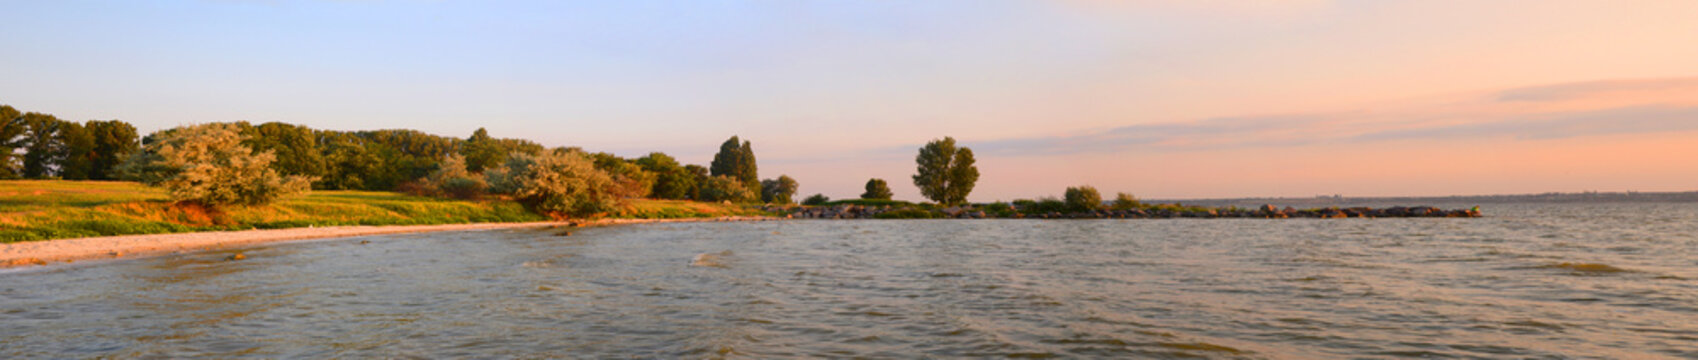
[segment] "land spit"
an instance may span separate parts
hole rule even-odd
[[[1107,209],[1083,211],[1034,211],[1016,208],[992,209],[985,207],[951,207],[936,209],[900,205],[870,206],[845,204],[832,206],[805,206],[769,207],[765,209],[770,212],[787,213],[789,218],[815,219],[937,218],[972,219],[1017,218],[1052,219],[1161,219],[1184,218],[1257,218],[1274,219],[1297,218],[1399,218],[1432,217],[1469,218],[1482,216],[1478,208],[1449,210],[1428,206],[1376,208],[1365,207],[1304,209],[1266,205],[1253,209],[1166,206],[1126,209]]]
[[[608,219],[550,222],[448,224],[442,225],[362,226],[346,226],[156,234],[63,239],[0,244],[0,268],[67,263],[78,261],[164,255],[270,243],[314,239],[426,232],[487,230],[520,228],[596,226],[645,223],[725,221],[758,221],[779,219],[773,217],[738,216],[732,217],[665,219]]]

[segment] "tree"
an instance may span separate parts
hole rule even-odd
[[[138,134],[136,128],[132,125],[119,120],[90,120],[85,123],[84,127],[93,139],[93,153],[90,157],[91,166],[88,171],[88,179],[97,180],[110,180],[118,178],[116,168],[133,153],[138,150]]]
[[[880,200],[892,200],[893,194],[885,180],[874,178],[868,181],[865,186],[865,192],[859,196],[863,199]]]
[[[1115,210],[1130,210],[1142,207],[1142,203],[1129,193],[1121,192],[1122,193],[1117,193],[1116,198],[1111,204],[1111,208]]]
[[[13,179],[21,176],[18,161],[15,155],[16,151],[22,144],[21,136],[26,128],[23,122],[23,114],[11,106],[0,105],[0,179]]]
[[[803,200],[802,205],[816,206],[825,205],[830,201],[829,197],[822,194],[815,194],[810,196]]]
[[[580,152],[548,152],[536,155],[515,151],[505,156],[506,160],[500,168],[489,169],[484,173],[493,190],[510,194],[522,204],[533,211],[555,217],[585,217],[613,210],[618,206],[619,201],[613,180],[604,172],[595,168],[593,161]]]
[[[633,162],[650,173],[655,174],[654,186],[651,192],[652,197],[663,199],[686,199],[692,197],[696,186],[696,178],[672,157],[660,152],[654,152],[637,159]]]
[[[761,184],[762,186],[761,199],[763,202],[779,204],[788,204],[793,203],[792,199],[798,188],[798,182],[786,175],[782,175],[776,179],[763,180]]]
[[[1093,186],[1086,185],[1075,187],[1067,187],[1064,194],[1064,201],[1068,210],[1077,212],[1092,211],[1102,208],[1103,202],[1100,193]]]
[[[699,201],[719,202],[723,201],[738,202],[748,202],[757,199],[757,193],[751,192],[747,186],[737,179],[729,176],[712,176],[702,183],[698,196]]]
[[[690,164],[683,167],[684,171],[691,180],[689,183],[690,187],[686,192],[690,199],[701,199],[699,195],[700,190],[707,182],[710,177],[710,172],[708,168],[700,165]]]
[[[917,165],[917,174],[913,176],[914,183],[921,191],[924,196],[940,204],[953,205],[964,203],[972,190],[979,176],[971,150],[965,147],[957,148],[955,140],[949,136],[941,140],[934,140],[922,147],[916,158]]]
[[[62,179],[71,180],[89,180],[94,169],[95,154],[95,139],[84,125],[73,122],[62,122],[56,136],[57,148],[52,162],[58,165],[57,175]]]
[[[500,143],[489,135],[486,129],[480,127],[468,138],[461,149],[460,154],[465,157],[468,169],[473,172],[481,172],[487,167],[492,167],[503,162],[507,152],[503,151]]]
[[[312,177],[320,177],[326,174],[326,163],[323,152],[319,148],[316,133],[306,126],[274,122],[269,122],[255,126],[243,127],[243,133],[248,139],[243,143],[257,152],[272,152],[278,158],[270,165],[284,175],[298,175]]]
[[[276,159],[272,152],[256,153],[243,144],[238,125],[213,123],[175,128],[155,134],[156,138],[123,166],[132,177],[154,186],[165,186],[174,200],[208,206],[217,206],[234,204],[259,205],[268,203],[280,197],[306,191],[312,179],[301,176],[281,176],[269,165]]]
[[[26,178],[44,178],[50,175],[53,168],[57,166],[55,161],[63,150],[56,138],[63,122],[52,115],[30,112],[23,116],[24,131],[23,144],[26,152],[23,156],[22,176]]]
[[[749,188],[750,192],[759,194],[760,190],[760,185],[754,152],[750,141],[741,141],[737,136],[733,136],[723,143],[710,165],[711,176],[726,176],[734,178]]]

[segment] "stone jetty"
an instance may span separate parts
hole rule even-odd
[[[921,218],[984,219],[1001,218],[1056,219],[1100,219],[1249,218],[1272,219],[1307,218],[1317,219],[1340,218],[1469,218],[1482,216],[1478,208],[1448,210],[1430,206],[1374,208],[1365,207],[1300,209],[1287,206],[1264,205],[1253,209],[1196,207],[1165,205],[1147,206],[1130,209],[1105,209],[1085,211],[1039,211],[1012,206],[1000,207],[988,206],[932,207],[913,205],[896,205],[874,206],[845,204],[825,206],[768,206],[763,210],[795,219],[888,219]]]

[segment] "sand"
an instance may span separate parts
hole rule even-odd
[[[347,226],[161,234],[79,238],[0,244],[0,268],[36,266],[87,260],[153,256],[300,240],[424,232],[489,230],[533,227],[592,226],[671,222],[729,221],[755,221],[776,219],[768,217],[721,217],[715,218],[665,219],[603,219],[591,221],[565,222],[489,223],[463,224],[390,226]]]

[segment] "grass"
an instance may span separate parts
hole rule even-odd
[[[771,215],[749,206],[704,202],[678,200],[634,199],[627,204],[613,217],[622,218],[661,219],[717,217],[724,216],[742,216]]]
[[[0,181],[0,243],[81,237],[209,231],[349,225],[412,225],[546,221],[548,217],[532,213],[516,202],[498,199],[471,201],[412,196],[390,192],[354,191],[314,191],[306,195],[289,197],[267,206],[232,206],[214,209],[172,203],[164,190],[129,182],[39,180]],[[635,218],[669,218],[756,215],[758,211],[734,205],[643,199],[633,201],[616,217]]]

